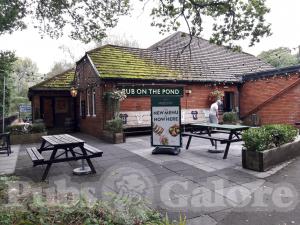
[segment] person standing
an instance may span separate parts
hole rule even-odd
[[[219,99],[211,105],[209,113],[209,122],[212,123],[218,124],[219,122],[219,116],[218,114],[219,106],[222,105],[222,101]]]

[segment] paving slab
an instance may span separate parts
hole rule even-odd
[[[86,194],[90,200],[101,199],[110,200],[112,195],[121,198],[128,196],[134,196],[141,200],[145,200],[163,214],[168,213],[169,218],[178,220],[180,214],[188,219],[188,224],[203,224],[207,225],[214,224],[232,225],[237,224],[279,224],[284,222],[288,224],[300,224],[299,214],[300,208],[297,201],[287,212],[279,212],[274,202],[291,201],[291,197],[276,192],[272,195],[280,183],[287,184],[287,187],[293,187],[294,194],[300,191],[299,173],[300,169],[300,158],[281,168],[272,174],[261,178],[254,173],[242,169],[240,165],[241,161],[240,154],[241,147],[240,143],[234,143],[228,156],[228,160],[222,160],[223,154],[211,154],[207,152],[210,143],[194,139],[190,150],[183,150],[178,156],[160,155],[151,155],[150,136],[143,136],[127,138],[127,143],[112,145],[85,134],[78,133],[74,135],[84,140],[91,145],[103,150],[103,158],[91,159],[98,173],[85,176],[76,176],[72,174],[73,169],[80,166],[80,161],[53,164],[46,182],[39,183],[45,166],[32,167],[32,163],[26,153],[25,148],[31,146],[39,147],[40,144],[22,145],[18,154],[15,173],[24,181],[30,181],[30,185],[45,185],[44,189],[57,193],[66,194],[64,193]],[[257,200],[258,196],[267,207],[257,207]],[[299,196],[293,196],[295,201],[299,200]],[[271,195],[265,194],[271,190]],[[5,162],[2,166],[10,164]]]

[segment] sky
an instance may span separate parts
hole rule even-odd
[[[92,49],[94,45],[93,42],[87,45],[80,42],[72,40],[67,37],[56,39],[51,39],[48,37],[41,38],[37,30],[29,27],[27,30],[19,31],[13,33],[0,36],[0,50],[14,50],[18,57],[30,57],[37,65],[41,74],[46,73],[50,71],[55,62],[64,61],[70,62],[75,61],[81,58],[87,50]],[[283,1],[275,0],[267,0],[266,4],[272,11],[266,16],[266,20],[272,24],[272,31],[273,35],[263,39],[253,47],[248,47],[248,42],[244,41],[239,43],[242,47],[243,51],[257,56],[260,52],[279,47],[288,47],[297,52],[300,44],[300,13],[298,12],[300,8],[300,0],[287,0]],[[132,39],[138,42],[139,47],[146,48],[158,41],[171,34],[160,35],[158,28],[151,27],[151,18],[148,13],[152,5],[146,5],[144,11],[141,10],[143,6],[138,0],[132,0],[134,9],[130,16],[121,17],[117,26],[109,31],[108,34],[117,37],[123,37],[127,39]],[[62,50],[61,46],[65,46],[71,50],[74,59],[65,51]],[[208,40],[210,31],[205,29],[201,36]],[[183,26],[178,30],[187,32],[187,28]]]

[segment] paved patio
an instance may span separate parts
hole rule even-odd
[[[32,163],[25,151],[26,145],[13,147],[20,149],[16,167],[15,174],[21,177],[21,181],[24,182],[23,192],[30,191],[49,193],[53,196],[52,200],[62,199],[71,192],[75,196],[83,193],[90,201],[97,199],[111,199],[112,194],[120,198],[130,197],[137,201],[142,201],[164,214],[167,212],[169,217],[173,219],[178,219],[180,214],[185,215],[190,223],[187,224],[208,225],[220,223],[228,215],[233,212],[253,211],[257,210],[257,205],[253,205],[256,194],[274,188],[274,184],[269,182],[267,178],[285,165],[278,167],[267,173],[256,173],[241,168],[241,143],[232,143],[227,160],[222,160],[223,154],[216,154],[208,153],[207,149],[211,148],[209,140],[193,139],[189,150],[182,149],[181,154],[177,156],[165,155],[151,155],[150,136],[128,137],[126,143],[114,145],[106,143],[100,140],[85,134],[78,133],[73,135],[85,140],[87,143],[104,151],[102,158],[97,158],[92,160],[98,174],[79,176],[72,175],[72,169],[80,166],[80,162],[59,163],[52,166],[46,183],[39,183],[45,166],[32,167]],[[277,210],[272,201],[266,201],[266,205],[259,205],[262,210]],[[184,147],[188,138],[183,138]],[[224,145],[218,146],[225,149]],[[35,144],[30,146],[39,146]]]

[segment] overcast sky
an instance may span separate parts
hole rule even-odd
[[[56,40],[45,37],[42,40],[36,29],[29,29],[8,35],[4,35],[0,36],[0,50],[15,50],[17,56],[22,57],[29,57],[38,65],[40,73],[48,73],[55,62],[64,60],[71,61],[70,56],[59,47],[63,45],[70,48],[76,60],[83,56],[85,51],[92,48],[94,44],[85,45],[77,41],[70,40],[66,37]],[[262,41],[249,49],[246,42],[240,43],[244,51],[254,55],[256,55],[263,51],[283,46],[291,48],[296,51],[300,43],[300,0],[287,0],[283,1],[275,0],[267,0],[267,5],[271,8],[271,12],[266,18],[272,25],[272,36],[261,40]],[[109,31],[110,35],[123,36],[128,39],[133,39],[138,42],[140,47],[147,47],[167,36],[168,34],[163,36],[158,34],[158,29],[150,26],[151,20],[148,13],[150,6],[147,7],[144,13],[141,13],[141,7],[140,3],[135,3],[135,10],[131,16],[122,17],[116,27]],[[203,38],[209,39],[209,31],[203,32]],[[186,31],[184,26],[179,30]],[[139,2],[135,0],[133,2]]]

